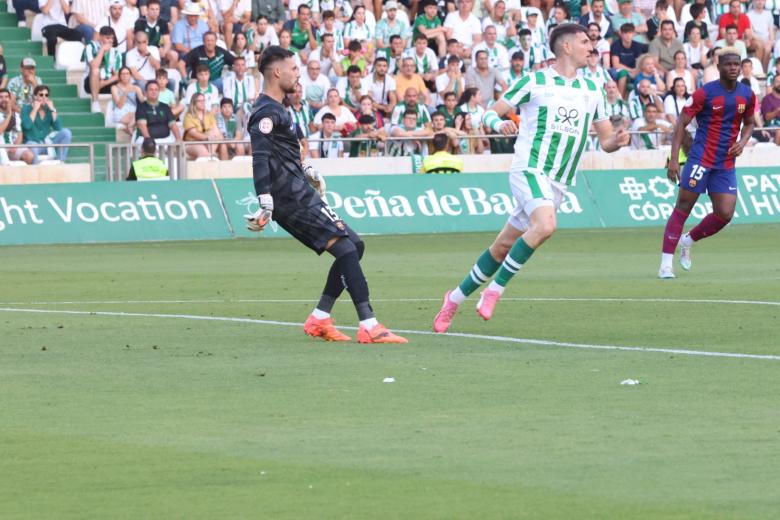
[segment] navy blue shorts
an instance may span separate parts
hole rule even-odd
[[[679,186],[689,191],[697,193],[726,193],[737,194],[737,181],[735,168],[707,168],[688,160],[681,173]]]

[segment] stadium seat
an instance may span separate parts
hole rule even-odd
[[[174,83],[174,87],[171,90],[175,93],[177,93],[182,79],[180,72],[176,69],[171,68],[167,68],[168,79]]]
[[[112,114],[115,106],[114,106],[113,97],[106,106],[104,113],[104,126],[108,128],[116,128],[118,125],[113,122],[112,118]]]
[[[243,162],[251,162],[252,160],[252,156],[250,155],[238,155],[234,157],[233,156],[232,161]]]
[[[58,44],[56,51],[56,67],[61,70],[85,70],[85,64],[82,60],[82,56],[85,48],[84,44],[80,42],[63,41]]]
[[[31,28],[31,41],[43,41],[42,33],[43,23],[43,14],[36,14],[32,21]]]
[[[762,79],[766,77],[764,69],[761,62],[758,58],[754,57],[750,57],[750,61],[752,62],[753,68],[753,75],[758,79]]]

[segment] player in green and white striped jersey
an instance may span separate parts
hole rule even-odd
[[[577,69],[585,65],[591,46],[584,27],[566,22],[555,28],[550,36],[550,45],[557,58],[555,66],[526,75],[515,82],[492,108],[486,112],[483,123],[494,131],[505,135],[518,134],[509,176],[511,189],[517,204],[503,229],[489,249],[484,252],[459,286],[445,294],[443,306],[433,322],[435,332],[446,332],[460,303],[495,273],[495,278],[481,294],[477,307],[478,314],[485,320],[490,319],[507,283],[531,256],[553,233],[556,227],[556,211],[566,195],[568,186],[574,185],[578,164],[587,139],[587,133],[593,121],[603,151],[612,152],[629,143],[629,135],[623,128],[615,133],[605,111],[605,93],[592,80],[577,77]],[[500,119],[515,109],[519,109],[520,125],[519,132],[513,121]]]

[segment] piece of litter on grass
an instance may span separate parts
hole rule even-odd
[[[621,381],[620,385],[637,385],[641,384],[639,380],[631,379],[627,379],[622,381]]]
[[[383,383],[393,383],[395,382],[395,378],[391,377],[386,377],[383,379]]]

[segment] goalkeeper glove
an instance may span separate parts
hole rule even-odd
[[[304,175],[308,183],[318,192],[320,196],[324,196],[326,189],[326,183],[324,178],[321,173],[308,163],[304,162],[302,165]]]
[[[260,208],[251,215],[245,215],[247,222],[247,230],[255,232],[262,232],[267,224],[271,220],[274,207],[272,195],[268,194],[262,194],[258,196]]]

